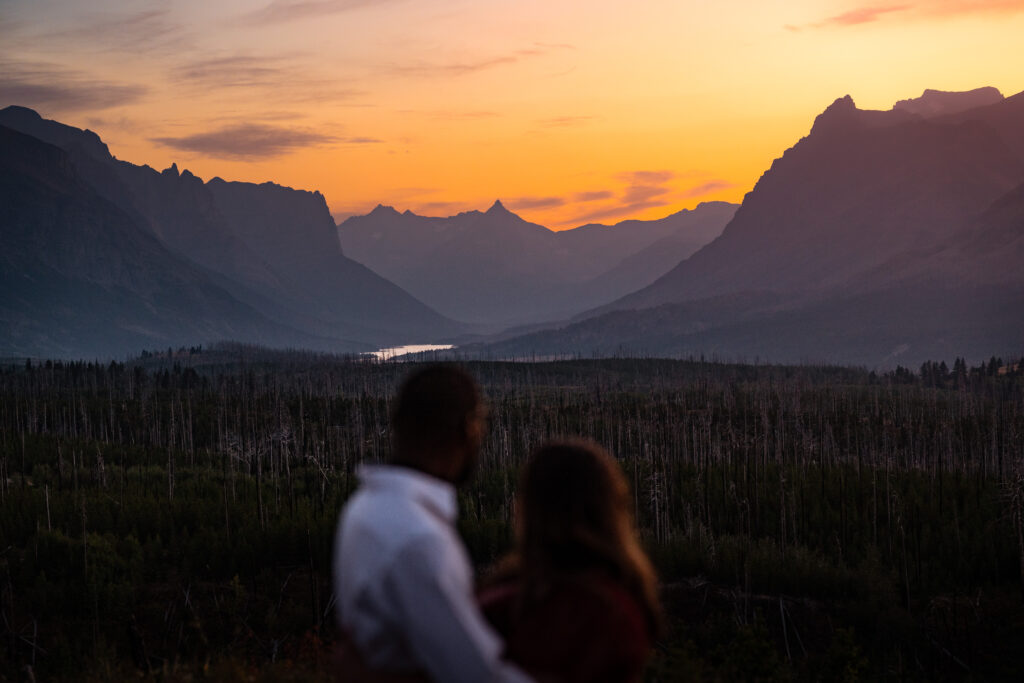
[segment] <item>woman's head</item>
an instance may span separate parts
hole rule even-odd
[[[545,443],[531,455],[522,473],[518,493],[518,540],[521,568],[527,581],[593,569],[604,571],[623,584],[644,606],[654,628],[660,620],[656,591],[656,579],[649,561],[638,543],[631,513],[631,498],[627,483],[616,461],[596,443],[584,440],[566,440]]]

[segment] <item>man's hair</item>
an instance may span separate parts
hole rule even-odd
[[[392,425],[394,436],[394,446],[399,454],[424,449],[432,449],[457,444],[465,437],[466,419],[479,409],[481,401],[480,393],[475,381],[468,373],[454,365],[431,365],[414,372],[405,379],[398,393],[392,412]]]

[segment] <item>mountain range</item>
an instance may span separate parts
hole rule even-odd
[[[21,140],[5,149],[3,204],[11,209],[0,227],[6,240],[19,243],[21,251],[8,253],[2,278],[23,284],[1,309],[0,353],[11,355],[92,355],[103,357],[170,345],[202,343],[224,339],[343,352],[360,351],[459,333],[467,328],[433,311],[397,286],[343,255],[324,196],[270,184],[228,183],[216,178],[208,182],[173,166],[161,172],[115,159],[96,134],[47,120],[32,110],[13,106],[0,111],[6,138]],[[42,184],[59,191],[55,162],[77,207],[74,217],[55,215],[42,192],[20,196],[16,188],[46,178]],[[26,275],[49,265],[52,251],[81,254],[81,259],[64,258],[58,273],[43,286],[28,286]],[[228,318],[186,296],[181,281],[210,294],[233,312]],[[129,282],[106,278],[95,268],[106,259],[123,264],[134,274]],[[72,299],[75,324],[59,336],[53,333]],[[103,235],[104,226],[118,224],[118,240]],[[52,232],[53,242],[38,241],[45,223]],[[144,251],[148,259],[146,267],[139,262]]]
[[[618,298],[648,284],[719,235],[738,207],[724,202],[708,202],[655,221],[628,220],[612,225],[591,224],[558,232],[527,221],[506,209],[499,199],[486,212],[470,211],[446,218],[426,217],[380,205],[368,215],[349,218],[337,227],[344,252],[409,291],[440,312],[460,320],[495,327],[562,319]]]
[[[489,209],[435,219],[383,206],[335,226],[322,195],[274,185],[202,180],[174,165],[161,171],[115,159],[98,136],[14,106],[0,111],[0,237],[5,247],[0,257],[0,356],[110,357],[156,348],[228,339],[277,346],[353,352],[407,343],[454,342],[460,355],[493,357],[636,354],[795,362],[829,362],[881,367],[962,356],[973,362],[997,355],[1016,357],[1024,351],[1024,95],[1006,97],[991,87],[959,94],[929,90],[886,111],[860,110],[849,96],[838,99],[815,118],[809,133],[773,162],[739,206],[712,201],[656,221],[628,221],[556,232],[520,218],[498,201]]]
[[[351,353],[410,343],[436,342],[496,328],[502,323],[533,323],[567,316],[614,299],[647,283],[718,234],[736,207],[712,203],[657,221],[627,221],[615,226],[590,225],[561,234],[523,220],[497,202],[491,210],[433,220],[382,208],[336,227],[322,195],[276,185],[204,180],[174,165],[162,171],[118,160],[95,133],[46,119],[29,109],[12,105],[0,111],[5,138],[5,216],[0,231],[7,245],[1,276],[8,296],[0,304],[0,356],[112,357],[155,348],[228,340]],[[365,227],[375,228],[366,248],[357,238],[343,250],[339,237],[366,235]],[[76,205],[74,216],[52,212],[54,205]],[[434,282],[401,275],[409,272],[434,273]],[[99,267],[107,262],[120,265],[110,273]],[[397,285],[374,270],[396,276]],[[437,243],[438,234],[456,238]],[[397,257],[402,268],[388,268]]]
[[[927,92],[888,111],[860,111],[849,96],[837,100],[816,118],[809,134],[786,152],[764,173],[720,236],[649,285],[611,303],[580,314],[569,323],[490,344],[485,353],[501,355],[634,352],[661,355],[713,354],[725,358],[761,358],[779,361],[853,362],[872,366],[962,355],[973,359],[1024,351],[1024,199],[1024,93],[1008,98],[986,89],[965,93]]]

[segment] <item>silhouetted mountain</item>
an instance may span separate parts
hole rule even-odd
[[[1024,96],[1018,95],[973,109],[929,118],[898,108],[885,112],[858,110],[849,97],[839,99],[816,119],[811,132],[771,165],[720,236],[651,285],[610,305],[579,316],[574,324],[497,343],[487,348],[489,354],[542,354],[634,351],[661,354],[711,354],[782,361],[818,360],[878,365],[960,355],[979,360],[994,353],[1019,352],[1024,339],[1024,270],[1019,266],[1024,256],[1024,149],[1014,142],[1024,140]]]
[[[343,255],[323,196],[268,184],[226,183],[218,179],[207,184],[186,170],[180,173],[175,165],[161,172],[117,160],[95,134],[41,118],[36,112],[18,106],[0,110],[0,122],[66,149],[82,179],[175,252],[207,270],[210,278],[237,298],[277,321],[319,337],[358,340],[370,346],[425,341],[457,332],[462,327],[432,311],[399,288]]]
[[[1024,159],[1024,109],[1024,91],[996,103],[966,111],[937,118],[939,122],[950,124],[976,122],[985,124],[998,134],[999,138],[1005,143],[1011,152]]]
[[[848,285],[856,277],[919,245],[944,241],[1024,179],[1024,159],[1008,147],[1001,133],[983,120],[969,119],[954,123],[928,120],[897,110],[887,112],[858,110],[848,96],[837,101],[817,118],[810,134],[776,160],[748,195],[722,235],[651,285],[612,304],[609,308],[639,308],[742,292],[768,290],[801,297],[815,297]]]
[[[487,212],[472,211],[445,218],[423,217],[380,205],[368,215],[350,218],[339,226],[339,235],[347,254],[394,281],[446,315],[475,322],[501,324],[532,322],[566,316],[612,299],[646,284],[715,237],[737,208],[724,202],[710,202],[656,221],[627,221],[611,226],[593,224],[559,233],[521,219],[497,201]]]
[[[123,356],[141,349],[204,343],[221,339],[246,339],[267,345],[323,347],[326,341],[276,323],[234,298],[200,269],[164,246],[132,217],[84,183],[66,151],[0,125],[0,243],[0,291],[0,355],[43,355],[63,357],[100,357]],[[351,344],[339,350],[356,350]]]
[[[897,256],[864,277],[860,289],[877,289],[884,286],[916,287],[929,286],[944,290],[952,284],[958,287],[987,287],[1024,290],[1024,183],[996,201],[979,217],[944,241],[925,245]]]
[[[943,115],[953,114],[1002,101],[1004,97],[998,89],[991,87],[985,87],[965,92],[951,92],[926,89],[921,97],[899,101],[893,106],[893,110],[900,110],[916,114],[928,118]]]

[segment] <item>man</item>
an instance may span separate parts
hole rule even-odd
[[[466,481],[477,463],[484,430],[484,407],[477,386],[469,375],[453,366],[437,365],[413,373],[401,387],[392,415],[393,455],[391,466],[363,466],[359,472],[362,485],[343,510],[335,540],[334,577],[340,623],[370,668],[395,673],[422,671],[435,680],[447,683],[498,681],[529,683],[527,675],[501,659],[503,643],[482,617],[474,600],[473,571],[455,527],[457,508],[456,485]]]

